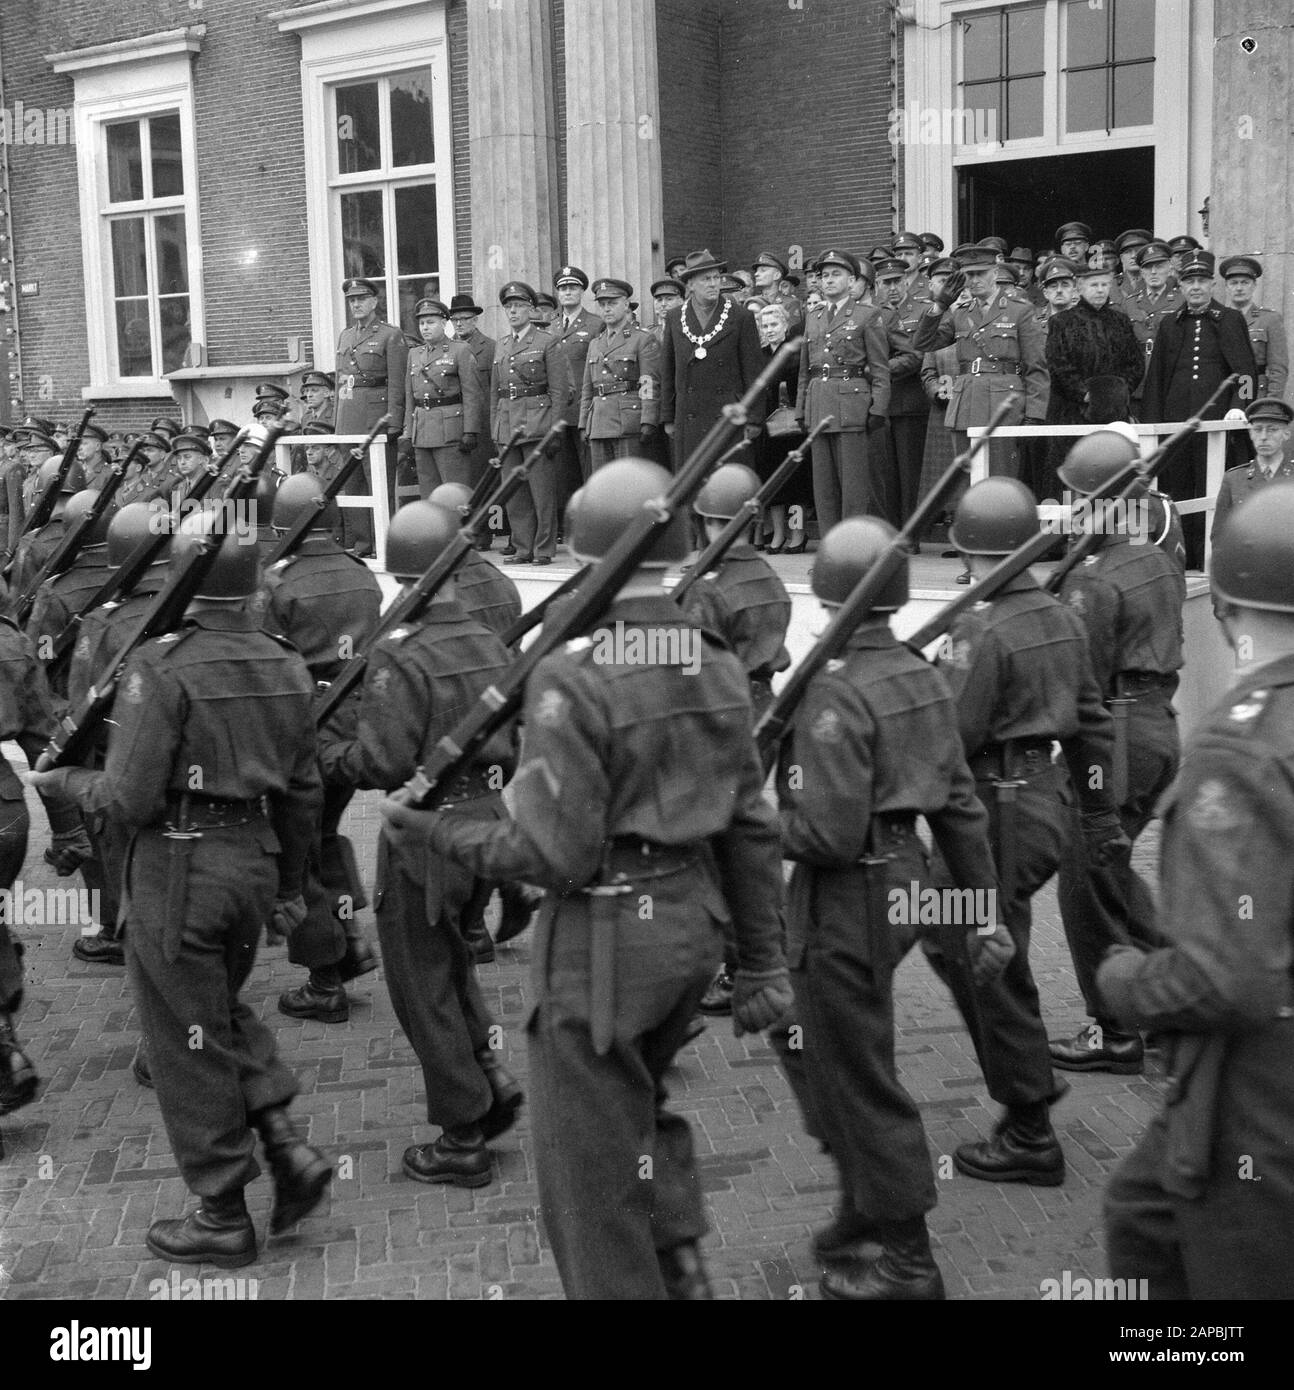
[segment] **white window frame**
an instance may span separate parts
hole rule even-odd
[[[443,0],[370,0],[342,10],[326,3],[273,14],[281,32],[299,32],[302,42],[301,73],[314,362],[333,363],[337,339],[346,322],[341,285],[344,274],[338,192],[380,184],[385,188],[435,181],[440,291],[447,303],[456,288],[456,247],[454,229],[452,122],[450,113],[448,43]],[[432,76],[432,121],[435,161],[375,176],[373,171],[339,175],[335,159],[335,86],[429,66]],[[397,282],[393,220],[386,219],[388,289]],[[398,301],[388,293],[387,318],[398,324]],[[379,116],[385,132],[390,119],[385,108]],[[393,194],[384,194],[384,203],[393,202]]]
[[[173,211],[184,212],[188,276],[191,343],[205,344],[205,327],[197,157],[190,55],[200,50],[204,25],[47,57],[56,72],[72,74],[75,86],[74,109],[90,382],[82,391],[82,398],[166,398],[173,393],[165,376],[121,377],[117,370],[111,243],[109,229],[106,124],[172,112],[179,113],[184,194],[175,200]]]

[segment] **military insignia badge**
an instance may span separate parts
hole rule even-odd
[[[389,689],[391,674],[389,667],[383,667],[375,673],[372,687],[375,694],[383,698],[387,696]]]
[[[550,689],[543,692],[539,699],[534,716],[536,723],[545,728],[554,728],[561,724],[565,716],[567,701],[558,691]]]
[[[813,723],[811,730],[812,737],[819,742],[829,744],[838,744],[842,738],[841,718],[838,712],[832,709],[824,709]]]
[[[1238,702],[1231,708],[1228,717],[1231,722],[1242,723],[1248,723],[1257,717],[1265,707],[1268,698],[1269,692],[1265,690],[1256,690],[1248,698]]]
[[[1186,813],[1187,818],[1194,827],[1202,832],[1217,833],[1234,829],[1243,822],[1242,809],[1225,783],[1217,779],[1206,779],[1200,786],[1191,805]]]
[[[123,693],[123,698],[132,703],[140,703],[143,699],[143,682],[142,675],[137,671],[130,676]]]

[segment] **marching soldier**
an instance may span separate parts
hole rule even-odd
[[[976,991],[959,960],[946,957],[935,939],[922,940],[929,961],[955,994],[992,1097],[1006,1109],[990,1139],[961,1145],[952,1155],[959,1172],[985,1180],[1059,1186],[1064,1181],[1064,1157],[1047,1109],[1067,1089],[1054,1076],[1029,957],[1032,897],[1052,878],[1067,850],[1071,826],[1068,803],[1076,797],[1082,809],[1082,832],[1092,861],[1105,866],[1128,849],[1109,788],[1113,725],[1093,676],[1084,625],[1073,611],[1045,592],[1027,570],[961,617],[947,635],[938,662],[953,690],[964,753],[976,783],[976,793],[989,812],[989,832],[999,870],[1000,918],[1010,933],[1016,953],[993,986]],[[1040,531],[1036,500],[1023,482],[991,477],[969,488],[958,507],[949,537],[978,579]],[[1068,774],[1052,761],[1052,742],[1058,740]]]
[[[17,546],[10,582],[10,596],[15,599],[26,591],[47,560],[57,548],[65,534],[64,514],[68,501],[77,492],[83,490],[83,478],[79,465],[74,462],[62,483],[50,518],[45,525],[24,535]],[[60,459],[49,456],[36,470],[30,502],[26,505],[28,513],[36,506],[48,486],[58,475]]]
[[[1150,1299],[1267,1299],[1287,1297],[1294,1286],[1294,1163],[1288,1137],[1294,1127],[1294,1070],[1290,1066],[1294,1003],[1291,993],[1291,829],[1294,807],[1288,771],[1294,751],[1294,487],[1279,483],[1237,510],[1213,553],[1211,576],[1225,634],[1237,657],[1237,682],[1195,731],[1174,786],[1162,805],[1161,920],[1167,941],[1148,955],[1122,946],[1106,955],[1096,980],[1104,1006],[1129,1031],[1142,1028],[1159,1035],[1167,1049],[1169,1078],[1164,1108],[1108,1184],[1105,1203],[1108,1261],[1113,1277],[1146,1280]]]
[[[578,418],[580,435],[587,447],[587,455],[594,470],[615,459],[653,453],[660,420],[660,348],[652,334],[632,324],[628,304],[634,289],[625,281],[600,278],[593,286],[594,297],[604,320],[604,331],[591,342],[582,378]]]
[[[426,843],[397,837],[384,826],[378,848],[377,923],[386,978],[396,1015],[422,1067],[428,1121],[442,1128],[437,1140],[405,1150],[402,1171],[416,1181],[476,1188],[492,1182],[491,1157],[486,1144],[512,1127],[524,1096],[515,1080],[501,1067],[489,1041],[493,1023],[472,971],[462,924],[487,886],[430,850]],[[394,630],[380,641],[367,662],[353,736],[332,727],[321,731],[325,780],[346,789],[398,788],[428,759],[438,741],[509,664],[510,655],[495,635],[467,616],[449,580],[417,621]],[[385,557],[387,571],[406,585],[420,577],[456,536],[459,518],[432,503],[417,500],[396,512],[388,533]],[[486,826],[507,817],[498,791],[512,764],[511,735],[501,734],[477,763],[445,789],[444,801],[463,822]]]
[[[890,380],[888,458],[891,466],[884,485],[889,521],[900,528],[916,508],[931,405],[921,379],[923,355],[912,349],[912,339],[921,315],[932,302],[920,289],[926,282],[919,279],[916,291],[901,278],[903,261],[897,258],[880,262],[876,269],[878,287],[889,288],[891,302],[881,310],[888,337]]]
[[[277,1058],[273,1037],[238,995],[254,964],[261,924],[272,918],[282,925],[302,919],[301,876],[321,797],[311,716],[313,688],[303,661],[287,644],[263,633],[247,602],[259,583],[256,551],[229,533],[178,631],[144,645],[129,659],[113,714],[115,723],[104,771],[67,768],[27,775],[32,784],[71,793],[87,811],[103,810],[134,831],[126,908],[130,992],[141,1014],[154,1084],[177,1164],[202,1205],[183,1219],[155,1221],[145,1237],[151,1253],[174,1262],[239,1267],[257,1258],[256,1236],[244,1199],[244,1186],[257,1175],[252,1128],[261,1136],[275,1181],[271,1232],[293,1225],[317,1206],[333,1173],[327,1159],[301,1141],[286,1113],[297,1082]],[[212,526],[213,512],[188,517],[172,545],[177,563]]]
[[[815,438],[811,451],[815,509],[823,535],[843,517],[879,510],[883,503],[873,461],[872,436],[886,427],[890,387],[889,353],[885,327],[879,312],[852,300],[851,293],[862,273],[858,260],[849,253],[829,249],[817,261],[825,304],[808,315],[802,346],[796,414],[805,430],[812,429],[828,415],[834,417],[829,427]]]
[[[405,412],[401,442],[413,444],[420,492],[424,499],[443,482],[463,482],[471,486],[471,458],[488,427],[485,381],[474,354],[466,344],[445,336],[450,310],[441,300],[423,299],[416,304],[415,315],[422,343],[410,350],[405,395]]]
[[[1180,743],[1172,700],[1182,663],[1184,581],[1181,570],[1157,545],[1135,542],[1142,531],[1106,508],[1085,523],[1104,528],[1097,550],[1066,577],[1059,597],[1077,613],[1086,627],[1092,665],[1103,699],[1115,718],[1115,786],[1124,833],[1134,846],[1177,770]],[[1103,866],[1084,850],[1082,836],[1076,833],[1059,871],[1058,895],[1062,921],[1082,995],[1093,1022],[1072,1037],[1050,1043],[1053,1064],[1065,1070],[1101,1070],[1139,1075],[1143,1068],[1142,1038],[1121,1028],[1103,1004],[1095,985],[1096,969],[1109,946],[1130,940],[1148,950],[1160,944],[1150,892],[1127,861]],[[1061,482],[1079,496],[1089,496],[1137,456],[1136,447],[1116,431],[1102,431],[1077,440],[1060,472]]]
[[[1294,407],[1275,397],[1266,397],[1250,403],[1245,412],[1256,457],[1249,465],[1227,470],[1215,501],[1210,539],[1215,544],[1231,511],[1250,495],[1274,482],[1294,479],[1294,459],[1290,455],[1289,446],[1294,420]]]
[[[1258,373],[1256,390],[1258,397],[1284,398],[1288,379],[1289,347],[1282,315],[1273,310],[1260,307],[1253,302],[1257,280],[1262,274],[1262,265],[1255,256],[1235,256],[1224,260],[1219,267],[1219,277],[1226,283],[1229,306],[1242,313],[1247,322]]]
[[[525,428],[520,450],[532,448],[561,415],[571,390],[566,373],[566,357],[551,333],[534,326],[529,315],[537,295],[525,282],[513,281],[502,286],[499,297],[513,332],[498,341],[491,373],[491,434],[501,455],[517,427]],[[521,550],[512,560],[518,564],[551,564],[556,548],[560,470],[557,446],[549,445],[550,452],[538,461],[507,507],[515,545]],[[509,468],[514,460],[503,458],[503,467]]]
[[[286,638],[300,653],[317,687],[328,685],[375,629],[382,601],[380,585],[367,566],[333,540],[339,510],[334,503],[318,508],[323,486],[307,473],[286,479],[273,498],[272,521],[279,535],[293,527],[305,509],[316,514],[311,529],[293,554],[266,570],[256,602],[266,631]],[[356,912],[367,904],[351,844],[338,830],[354,791],[328,783],[324,789],[319,839],[313,841],[302,888],[308,915],[288,939],[288,960],[310,970],[306,983],[279,996],[278,1010],[292,1017],[343,1023],[350,1015],[345,983],[377,965],[356,924]]]

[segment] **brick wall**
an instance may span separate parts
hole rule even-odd
[[[657,46],[660,94],[662,190],[665,258],[706,247],[719,254],[723,246],[724,167],[720,115],[720,57],[719,34],[720,0],[657,0]]]

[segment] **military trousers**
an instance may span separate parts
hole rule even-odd
[[[11,790],[17,793],[16,797],[0,799],[0,888],[11,889],[21,870],[26,854],[30,822],[21,787],[0,755],[0,775],[8,773],[6,780],[12,779]],[[0,918],[0,1008],[16,1012],[20,1004],[24,985],[21,957],[17,943],[11,935],[6,920]]]
[[[463,454],[456,444],[433,448],[414,446],[413,450],[420,496],[425,501],[432,491],[443,483],[458,483],[469,487],[473,486],[473,453]]]
[[[811,457],[814,504],[822,536],[843,518],[876,511],[876,500],[869,470],[870,462],[869,438],[865,431],[839,431],[820,434],[811,445]]]
[[[663,1080],[721,958],[724,909],[709,869],[700,864],[669,876],[633,883],[623,896],[547,895],[536,920],[532,978],[534,1006],[528,1023],[531,1101],[536,1167],[545,1228],[568,1299],[660,1300],[667,1297],[655,1252],[700,1239],[707,1229],[689,1124],[666,1109]],[[604,967],[614,1013],[604,1052],[597,1049],[593,1031],[595,979]],[[612,950],[605,966],[591,948],[597,935]]]
[[[1019,452],[1015,440],[992,439],[987,443],[988,463],[988,476],[1018,478],[1020,469]],[[954,458],[967,451],[971,444],[970,436],[963,430],[951,429]],[[953,511],[961,496],[954,494],[949,503],[949,510]],[[980,459],[978,454],[974,463]]]
[[[561,456],[540,456],[531,470],[528,481],[522,483],[507,505],[507,513],[514,544],[522,555],[554,557],[556,550],[556,539],[558,524],[558,492],[561,476]],[[519,449],[504,459],[505,472],[521,460],[522,454]],[[520,450],[533,449],[535,441],[525,441]]]
[[[888,446],[884,461],[884,472],[879,488],[885,499],[885,517],[900,530],[916,508],[919,496],[925,441],[929,423],[929,412],[890,417],[888,428]]]
[[[477,907],[473,898],[489,889],[466,870],[416,844],[394,846],[384,832],[379,836],[375,912],[386,982],[396,1016],[422,1068],[428,1122],[447,1128],[472,1124],[480,1120],[492,1104],[492,1092],[477,1055],[487,1049],[493,1020],[483,1001],[461,925]],[[495,797],[479,799],[493,805],[482,814],[494,815],[502,803]]]
[[[355,921],[355,912],[368,905],[351,841],[339,833],[339,824],[355,792],[352,787],[325,783],[320,835],[309,853],[302,890],[308,916],[288,939],[288,959],[294,964],[318,970],[338,963],[345,952],[349,924]]]
[[[633,457],[651,457],[651,450],[645,450],[640,446],[636,435],[623,437],[602,439],[590,439],[588,446],[590,462],[590,471],[594,471],[615,460]]]
[[[88,888],[100,894],[99,918],[104,936],[113,937],[118,936],[121,923],[121,890],[130,835],[126,829],[101,812],[87,813],[83,816],[86,831],[95,856],[80,867],[82,876]]]
[[[1132,944],[1149,951],[1164,943],[1155,923],[1154,899],[1144,880],[1127,863],[1101,868],[1090,863],[1082,837],[1078,810],[1071,811],[1071,844],[1059,867],[1058,896],[1062,923],[1079,984],[1089,1016],[1109,1031],[1123,1031],[1105,1008],[1096,989],[1096,973],[1107,950],[1114,944]],[[1180,757],[1180,743],[1175,713],[1165,692],[1139,696],[1128,712],[1127,794],[1119,810],[1124,832],[1134,844],[1152,817],[1159,799],[1175,777]]]
[[[1013,811],[1007,811],[993,780],[977,781],[975,792],[989,813],[989,833],[999,871],[998,919],[1008,928],[1016,953],[1000,976],[988,986],[976,987],[970,979],[965,934],[981,924],[966,916],[950,928],[958,933],[955,952],[948,934],[922,933],[922,948],[930,964],[952,992],[969,1033],[991,1097],[1002,1106],[1018,1106],[1052,1099],[1056,1088],[1037,986],[1030,967],[1031,899],[1052,877],[1068,850],[1071,830],[1070,798],[1064,772],[1049,763],[1027,775],[1016,792]],[[937,856],[934,875],[937,887],[950,887],[953,879]],[[1006,836],[1014,846],[1004,855]]]
[[[259,1173],[248,1117],[265,1108],[287,1104],[297,1092],[296,1079],[277,1057],[273,1035],[238,995],[255,962],[258,939],[276,898],[278,840],[268,822],[259,817],[245,825],[203,830],[199,839],[168,840],[158,826],[138,831],[129,845],[124,882],[127,975],[140,1018],[152,1076],[168,1137],[186,1185],[199,1196],[218,1196],[240,1190]]]

